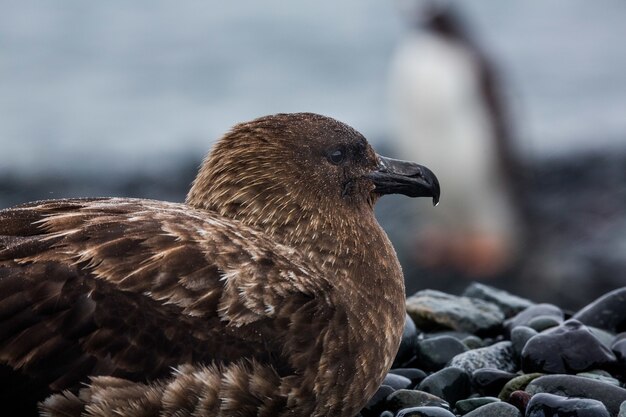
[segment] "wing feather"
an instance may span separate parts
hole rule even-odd
[[[227,363],[243,358],[270,364],[279,372],[286,372],[312,358],[302,357],[304,351],[316,354],[312,348],[314,332],[300,332],[299,340],[286,340],[284,329],[292,325],[292,315],[308,317],[307,323],[330,306],[329,283],[288,248],[275,243],[253,228],[178,204],[128,199],[86,199],[38,202],[0,211],[0,362],[44,380],[55,390],[76,388],[87,376],[107,375],[145,382],[169,373],[171,367],[186,363]]]

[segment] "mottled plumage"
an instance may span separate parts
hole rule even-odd
[[[379,195],[392,192],[438,197],[439,189],[434,175],[421,166],[378,157],[359,133],[335,120],[312,114],[273,115],[237,126],[222,138],[205,161],[184,204],[121,198],[56,200],[31,203],[0,211],[0,360],[5,392],[9,392],[8,377],[25,378],[33,392],[18,394],[40,403],[43,415],[144,416],[354,416],[380,384],[397,350],[404,322],[404,290],[401,270],[391,244],[373,216],[373,205]]]

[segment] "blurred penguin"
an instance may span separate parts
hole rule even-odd
[[[405,158],[425,160],[438,174],[443,190],[441,206],[419,219],[418,243],[417,247],[431,250],[416,252],[414,257],[420,267],[451,270],[472,279],[486,279],[500,276],[512,267],[522,248],[522,228],[523,209],[517,191],[520,170],[514,154],[511,131],[492,65],[472,38],[449,2],[406,0],[400,4],[402,14],[410,19],[412,30],[396,51],[390,69],[390,118],[392,133],[397,152]]]

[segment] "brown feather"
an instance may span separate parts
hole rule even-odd
[[[186,204],[120,198],[41,201],[0,211],[0,362],[47,384],[53,395],[41,404],[42,415],[144,416],[153,415],[199,416],[203,415],[244,416],[353,416],[376,390],[391,363],[399,342],[404,318],[404,289],[399,264],[389,241],[373,217],[372,183],[363,176],[377,166],[377,157],[358,132],[332,119],[310,114],[277,115],[238,125],[216,145],[194,182]],[[353,165],[343,170],[328,164],[321,151],[338,143],[356,146]],[[375,247],[378,256],[372,256],[368,248]]]

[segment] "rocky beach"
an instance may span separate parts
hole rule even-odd
[[[473,283],[460,296],[432,290],[420,291],[407,298],[407,320],[401,346],[392,369],[374,397],[361,412],[362,417],[451,417],[456,416],[479,417],[523,417],[567,416],[626,417],[626,288],[617,289],[606,294],[572,314],[553,304],[536,303],[489,286]]]

